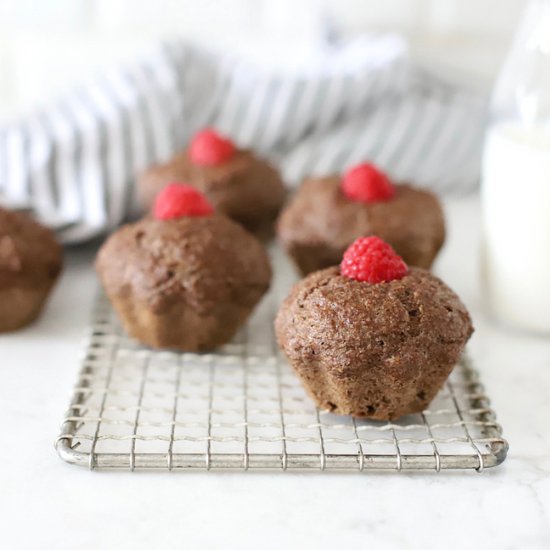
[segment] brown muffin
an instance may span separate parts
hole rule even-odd
[[[246,319],[269,287],[271,274],[268,258],[260,242],[240,226],[221,214],[203,217],[182,217],[165,221],[149,218],[123,227],[111,236],[99,251],[96,267],[109,298],[129,334],[148,346],[193,351],[209,350],[228,342]]]
[[[360,236],[377,235],[390,244],[407,264],[419,267],[430,268],[445,239],[445,229],[442,208],[436,196],[428,191],[416,189],[408,185],[395,185],[395,196],[390,200],[369,204],[349,199],[342,191],[340,176],[306,180],[283,211],[277,223],[277,232],[282,243],[302,274],[338,264],[347,246]]]
[[[457,296],[439,279],[426,270],[412,267],[402,279],[374,284],[357,281],[341,275],[339,267],[331,267],[308,276],[296,285],[281,306],[274,324],[279,344],[307,390],[318,406],[335,413],[381,420],[394,419],[400,416],[421,411],[427,407],[443,384],[458,360],[473,330],[468,312]]]
[[[62,250],[52,231],[36,222],[24,213],[11,211],[0,207],[0,332],[14,331],[32,322],[38,317],[49,294],[60,273],[62,266]]]
[[[172,158],[169,162],[151,167],[139,178],[138,187],[141,203],[146,210],[150,209],[158,192],[169,183],[180,182],[192,185],[204,194],[218,212],[225,214],[242,225],[250,231],[263,236],[272,233],[273,223],[284,201],[285,189],[278,172],[267,162],[256,157],[251,151],[237,150],[230,159],[218,165],[209,166],[199,165],[192,161],[188,149]]]

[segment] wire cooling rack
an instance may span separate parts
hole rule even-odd
[[[419,470],[467,469],[480,470],[498,465],[505,459],[508,447],[477,374],[466,358],[461,361],[429,408],[422,413],[407,416],[393,422],[365,421],[331,414],[316,408],[284,359],[277,350],[272,327],[275,312],[293,280],[292,270],[280,250],[276,249],[271,252],[278,273],[271,290],[247,325],[240,331],[233,342],[220,348],[216,353],[196,354],[149,350],[126,337],[103,293],[98,296],[81,372],[56,445],[59,454],[65,461],[92,469],[237,470]]]

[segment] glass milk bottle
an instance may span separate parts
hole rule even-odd
[[[537,332],[550,334],[550,0],[532,0],[529,4],[495,89],[492,105],[491,121],[487,131],[482,168],[482,194],[484,225],[483,262],[484,298],[493,317],[509,325]]]

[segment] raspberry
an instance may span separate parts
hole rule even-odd
[[[407,266],[401,257],[397,255],[391,246],[381,239],[375,236],[359,238],[353,243],[348,248],[344,254],[340,267],[341,274],[349,278],[359,281],[373,283],[388,282],[394,280],[400,279],[406,275],[408,270]]]
[[[224,163],[229,160],[234,156],[236,149],[232,141],[222,136],[213,129],[208,128],[196,133],[190,144],[189,153],[191,159],[195,164],[203,166],[216,166]]]
[[[343,192],[349,199],[361,202],[370,203],[389,200],[395,195],[395,189],[393,185],[385,174],[372,164],[365,163],[356,166],[347,171],[342,180],[341,187]]]
[[[156,197],[153,214],[156,219],[161,220],[167,220],[187,216],[192,217],[203,216],[207,216],[213,213],[213,208],[204,195],[188,184],[173,183],[166,186]]]

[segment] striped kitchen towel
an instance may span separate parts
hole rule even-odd
[[[175,152],[183,148],[193,133],[204,126],[215,126],[242,146],[253,148],[279,166],[289,186],[296,186],[304,176],[335,173],[366,159],[377,163],[396,180],[405,181],[443,193],[465,193],[477,185],[486,112],[485,101],[422,72],[410,64],[405,43],[398,37],[390,35],[374,38],[359,38],[345,44],[327,44],[309,64],[286,71],[267,69],[230,55],[216,55],[180,42],[163,43],[133,63],[95,76],[44,110],[0,128],[0,203],[11,207],[30,209],[42,222],[57,230],[64,243],[81,242],[106,232],[137,213],[134,182],[137,175],[154,162],[165,161]]]

